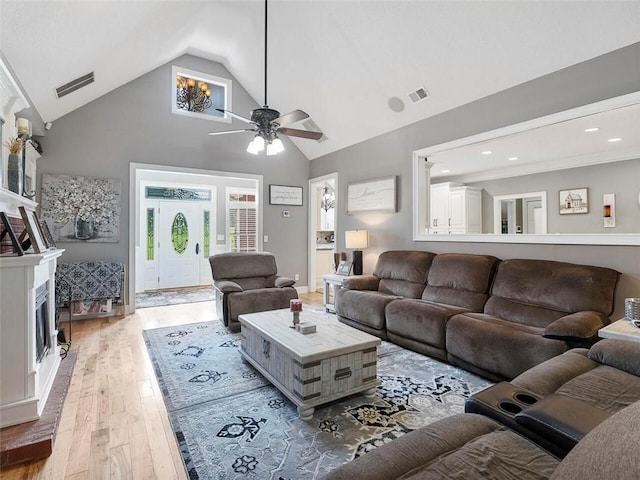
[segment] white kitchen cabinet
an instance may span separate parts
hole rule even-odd
[[[316,249],[316,285],[318,290],[321,290],[323,283],[323,275],[330,274],[334,273],[333,263],[334,259],[333,260],[334,249]]]
[[[482,204],[481,189],[450,182],[430,185],[430,206],[431,220],[429,234],[452,234],[481,233],[482,229],[481,215],[482,211]]]

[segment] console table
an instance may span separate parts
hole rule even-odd
[[[323,282],[323,299],[325,307],[325,312],[335,313],[335,294],[342,286],[343,281],[346,277],[341,275],[333,274],[326,274],[322,276]],[[333,302],[331,302],[331,286],[333,286]]]
[[[631,322],[623,318],[599,330],[598,335],[602,338],[613,338],[636,342],[640,342],[640,328],[636,328]]]

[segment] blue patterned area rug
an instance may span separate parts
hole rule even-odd
[[[190,479],[251,479],[298,480],[322,478],[330,470],[406,433],[441,418],[463,411],[466,397],[492,384],[478,376],[386,342],[378,350],[378,373],[381,383],[374,398],[355,395],[317,408],[310,421],[299,420],[295,406],[252,367],[242,361],[239,351],[240,335],[228,333],[219,320],[143,331],[143,334]]]

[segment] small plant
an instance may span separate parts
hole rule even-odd
[[[24,144],[24,139],[17,137],[10,137],[3,143],[9,150],[10,154],[21,154]]]

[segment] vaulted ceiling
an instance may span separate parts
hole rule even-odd
[[[298,108],[306,111],[327,136],[327,141],[293,140],[309,160],[368,139],[538,77],[640,41],[640,1],[628,1],[390,1],[273,0],[269,2],[269,105],[283,113]],[[223,63],[260,106],[263,102],[263,36],[264,4],[261,0],[157,1],[44,1],[2,0],[0,7],[0,48],[44,121],[52,121],[185,53]],[[55,88],[94,70],[94,84],[57,100]],[[428,99],[414,104],[406,94],[422,87],[430,94]]]

